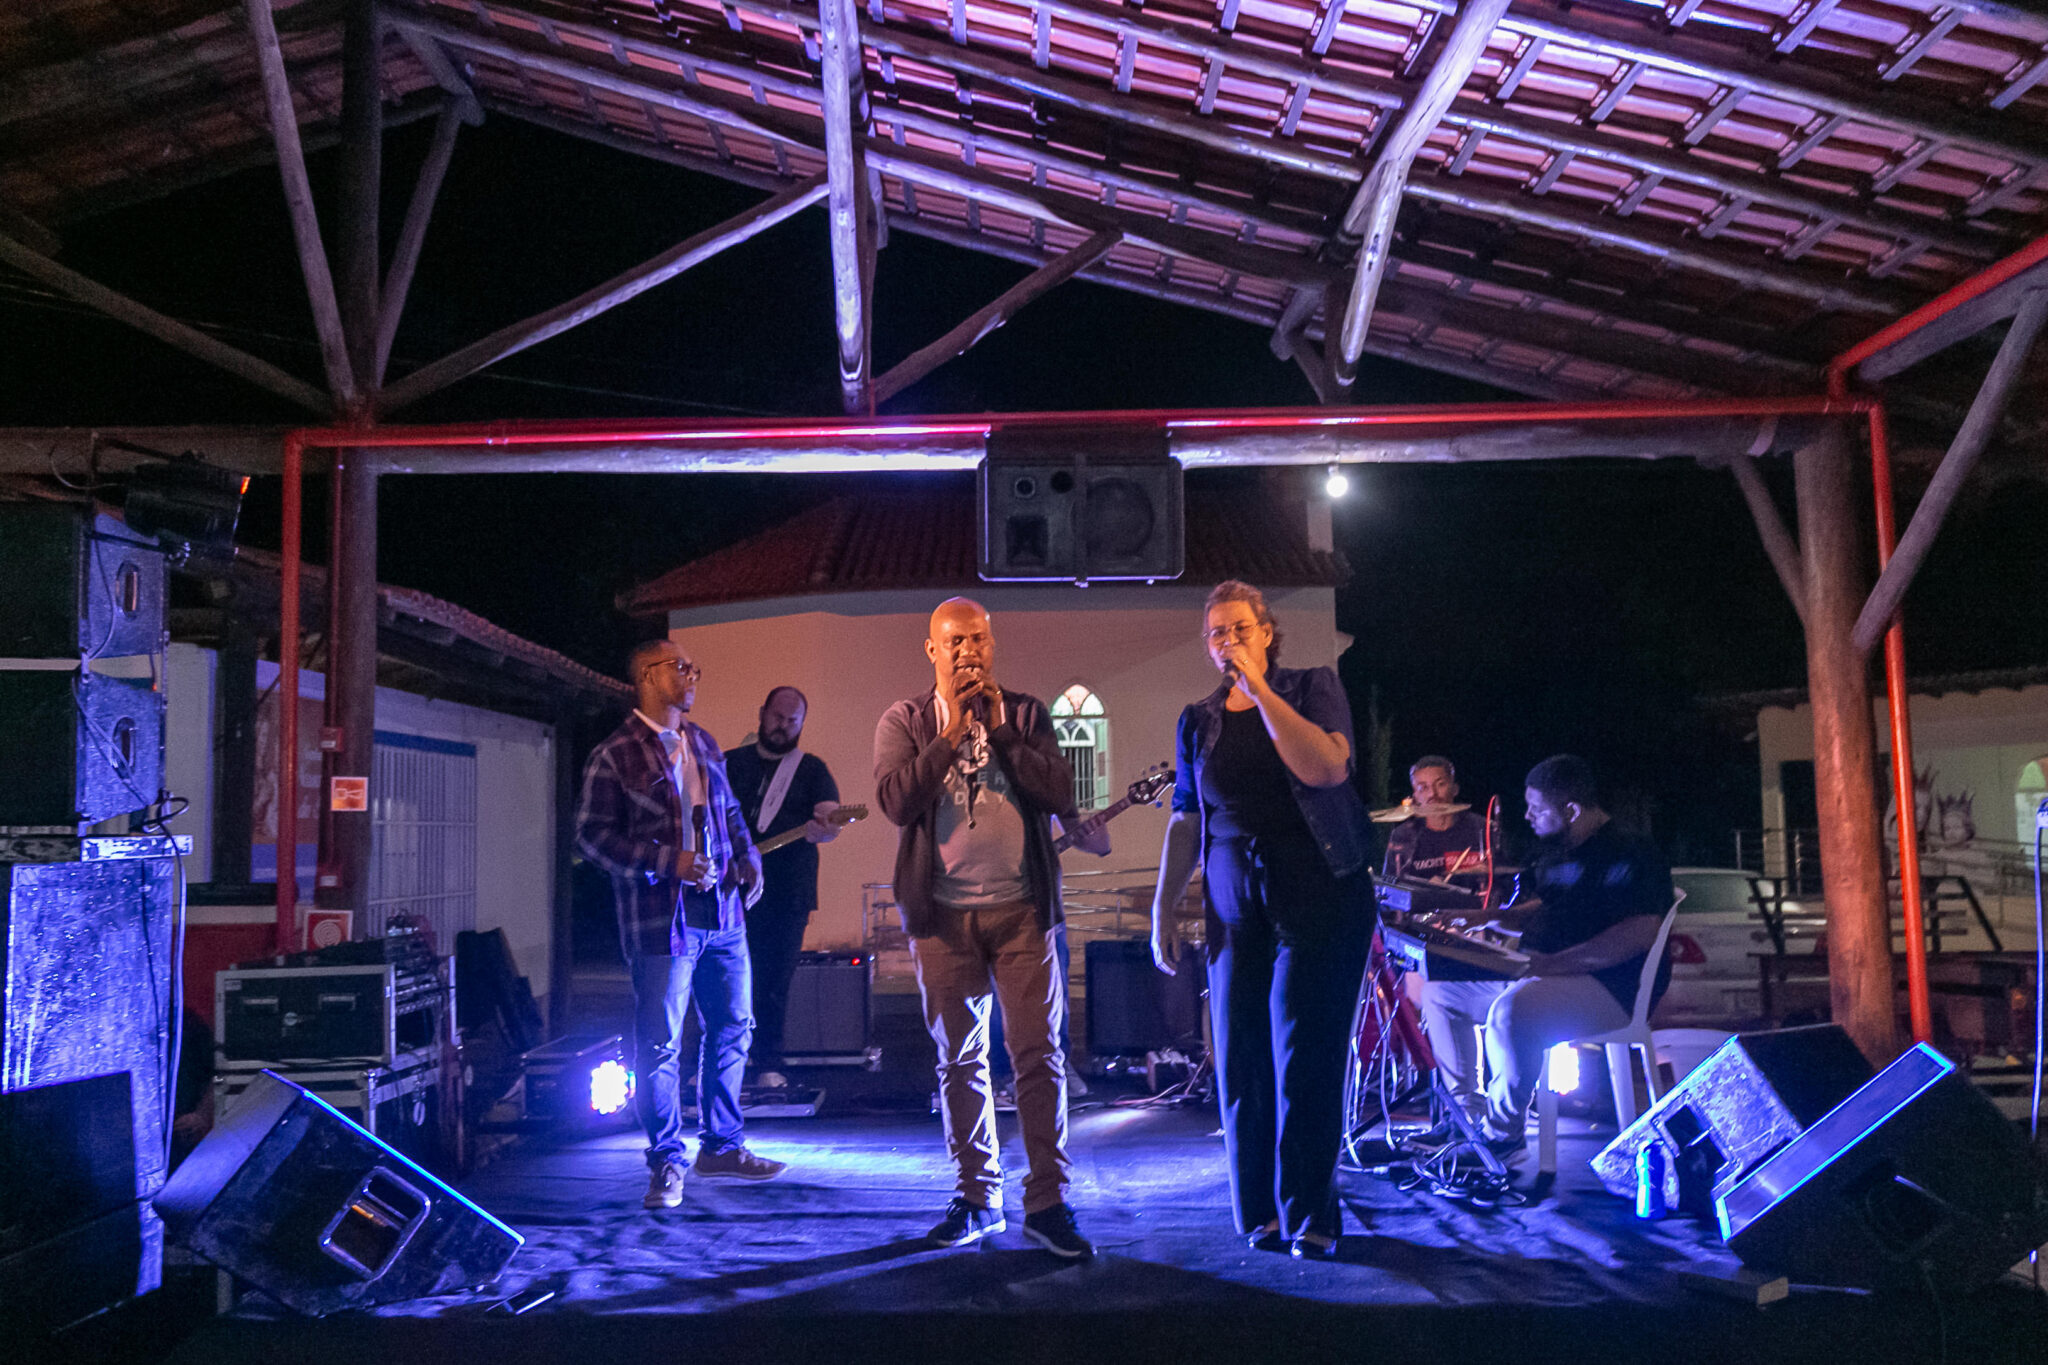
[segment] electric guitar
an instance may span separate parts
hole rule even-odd
[[[756,848],[759,854],[764,855],[791,844],[805,837],[805,825],[800,825],[789,830],[758,842]],[[848,805],[839,807],[824,819],[826,823],[836,826],[844,826],[868,818],[868,808],[863,805]]]
[[[1055,854],[1063,853],[1125,811],[1136,805],[1155,804],[1174,787],[1175,771],[1164,765],[1156,765],[1128,787],[1123,797],[1065,831],[1054,845]]]

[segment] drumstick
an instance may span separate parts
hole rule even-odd
[[[1457,859],[1446,871],[1444,875],[1446,878],[1456,875],[1463,862],[1471,851],[1469,847],[1459,851]]]

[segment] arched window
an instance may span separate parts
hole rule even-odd
[[[1051,704],[1051,716],[1057,742],[1073,770],[1076,807],[1084,813],[1110,804],[1110,782],[1108,720],[1100,697],[1078,682],[1064,690]]]
[[[2031,863],[2035,832],[2036,813],[2042,800],[2048,796],[2048,756],[2043,756],[2027,764],[2022,770],[2015,794],[2017,833],[2018,840],[2025,846],[2029,863]]]

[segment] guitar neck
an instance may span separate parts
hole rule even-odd
[[[805,826],[799,826],[793,829],[757,842],[756,851],[763,856],[793,843],[805,837]]]
[[[1062,853],[1074,847],[1081,838],[1085,837],[1133,805],[1132,797],[1126,795],[1065,832],[1054,844],[1055,854]]]

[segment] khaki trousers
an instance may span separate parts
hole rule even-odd
[[[1067,1151],[1067,1089],[1064,1054],[1059,1042],[1066,1007],[1051,934],[1039,928],[1035,908],[1026,901],[981,908],[938,906],[941,927],[936,934],[910,940],[927,1028],[937,1048],[937,1075],[945,1139],[958,1171],[958,1194],[985,1208],[1001,1208],[1002,1174],[989,1061],[989,1026],[992,1001],[1001,1008],[1029,1172],[1024,1183],[1024,1210],[1028,1215],[1064,1202],[1072,1171]]]

